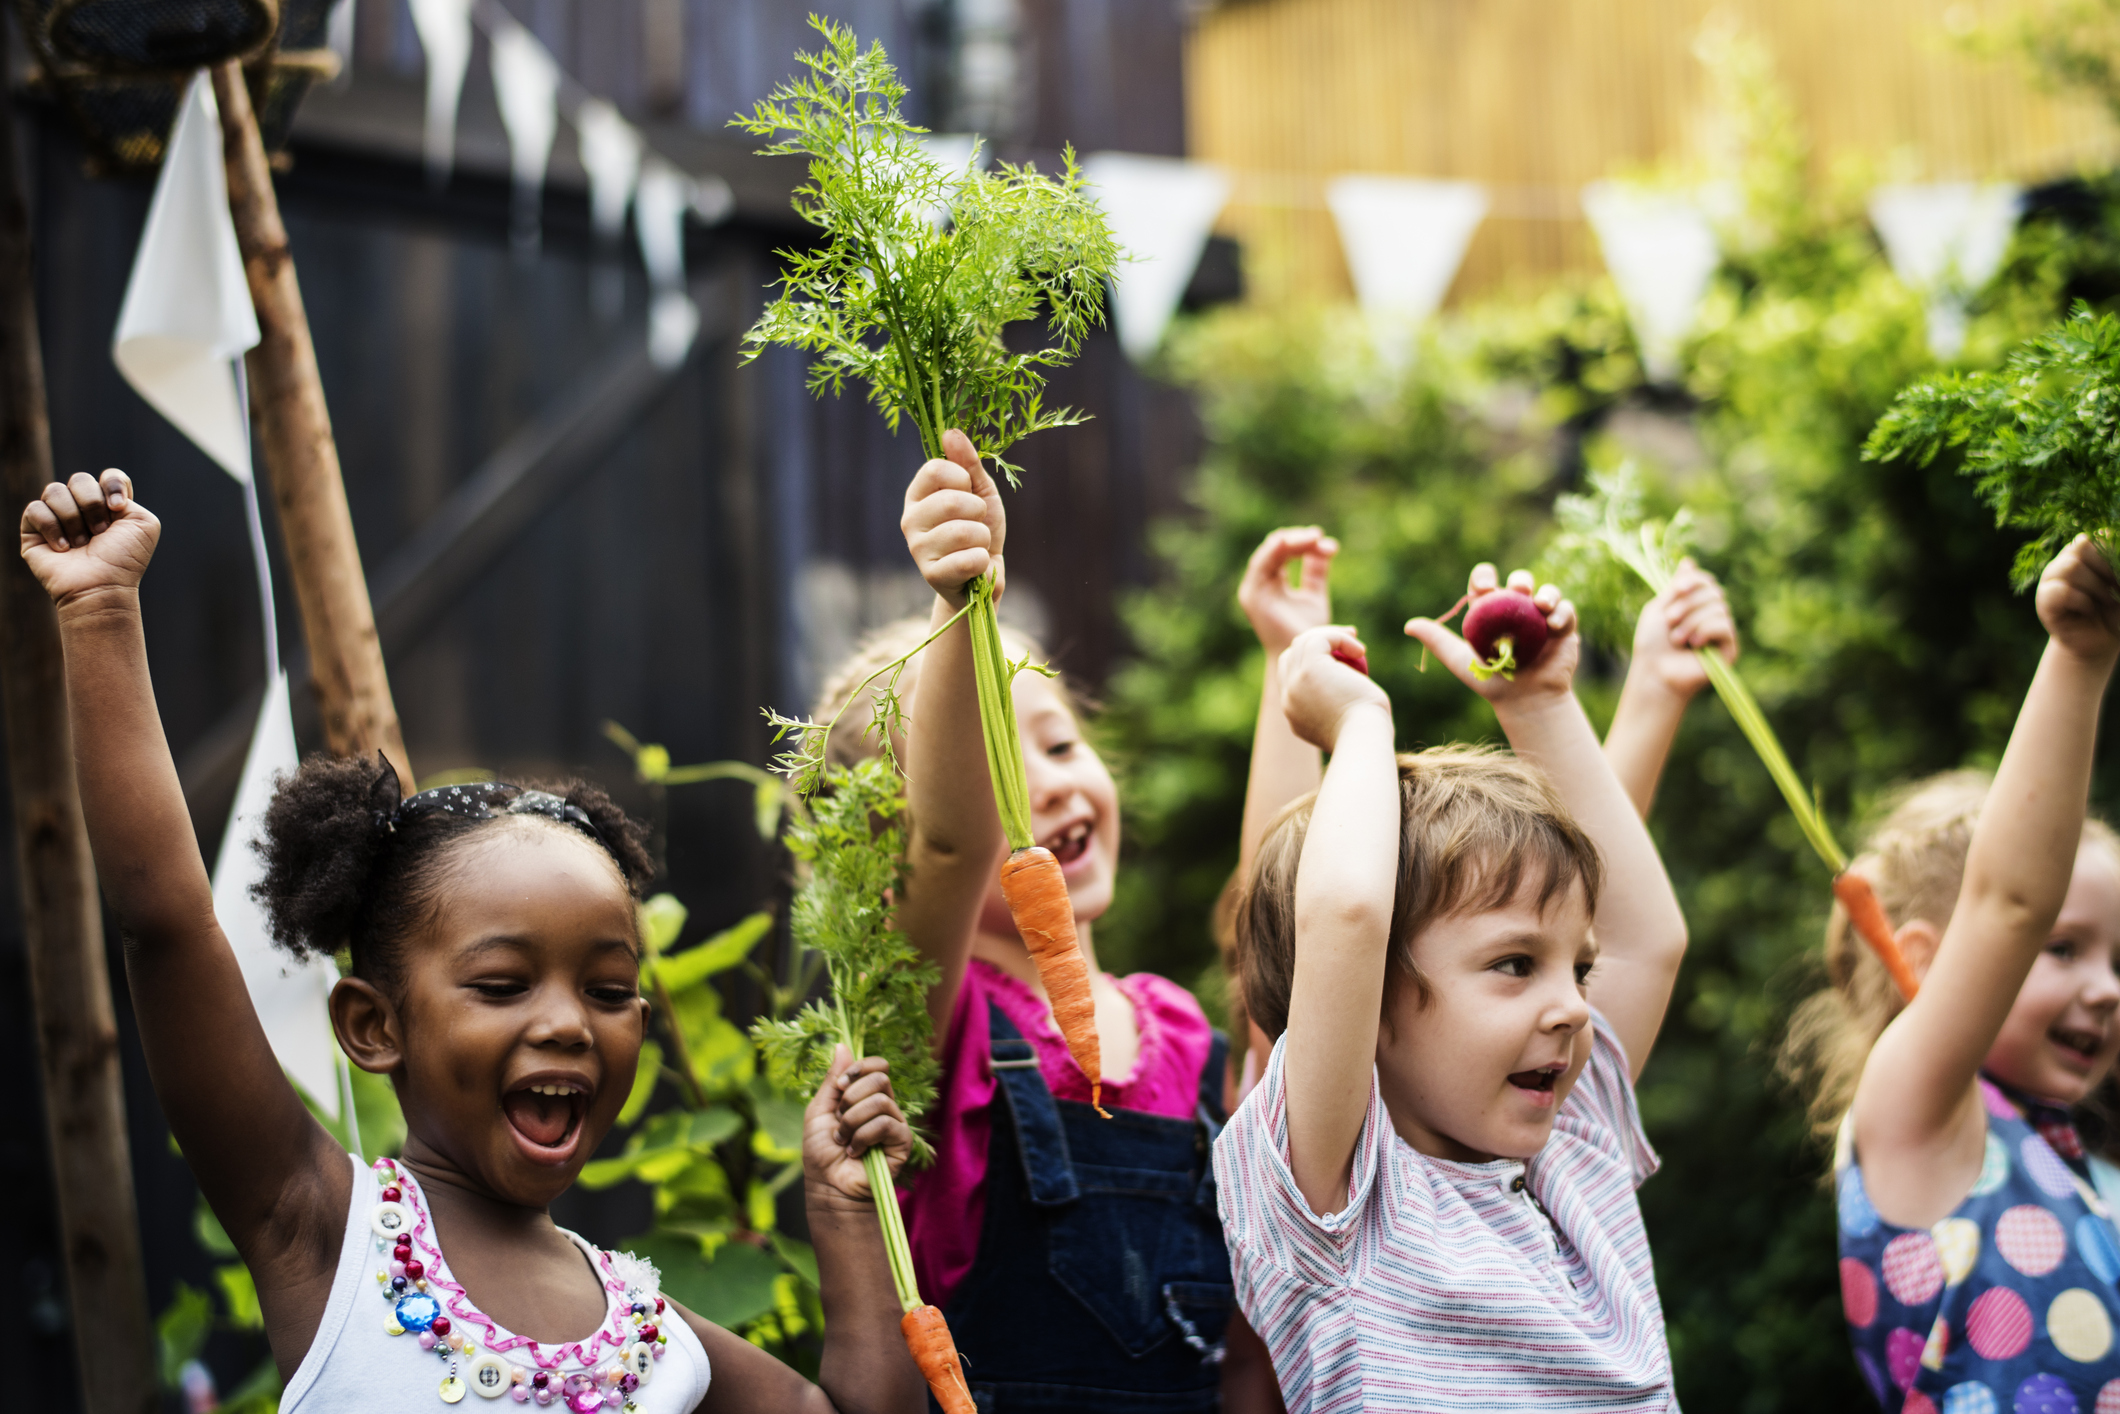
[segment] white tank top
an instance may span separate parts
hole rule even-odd
[[[281,1397],[281,1414],[413,1414],[465,1402],[496,1414],[517,1404],[558,1414],[692,1414],[709,1388],[707,1353],[681,1316],[662,1302],[655,1268],[630,1254],[604,1252],[563,1228],[601,1277],[606,1291],[607,1317],[595,1333],[582,1341],[545,1345],[511,1333],[480,1312],[450,1272],[416,1178],[386,1158],[365,1169],[356,1161],[347,1230],[324,1317],[311,1346]],[[409,1262],[396,1255],[409,1246]]]

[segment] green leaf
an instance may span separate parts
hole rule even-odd
[[[274,1360],[268,1356],[239,1384],[225,1395],[219,1407],[219,1414],[276,1414],[280,1396],[284,1387]]]
[[[751,1090],[759,1128],[753,1133],[753,1150],[761,1157],[774,1162],[785,1163],[800,1160],[806,1104],[760,1081],[754,1081]]]
[[[675,945],[688,916],[688,910],[674,895],[666,892],[649,897],[638,908],[643,935],[651,954],[660,954]]]
[[[756,829],[761,840],[771,841],[777,835],[785,801],[785,787],[776,778],[759,781],[754,791],[754,817]]]
[[[239,1262],[215,1267],[214,1275],[221,1288],[229,1324],[239,1330],[258,1331],[263,1330],[263,1320],[254,1281],[246,1266]]]
[[[817,1261],[814,1249],[810,1244],[774,1231],[768,1239],[772,1249],[793,1272],[814,1289],[820,1285]]]
[[[212,1298],[206,1293],[180,1281],[176,1284],[171,1304],[156,1317],[159,1373],[162,1385],[168,1389],[177,1389],[181,1367],[185,1362],[197,1357],[212,1329],[214,1315]]]
[[[656,1042],[648,1041],[641,1046],[635,1077],[627,1098],[617,1117],[616,1123],[622,1126],[634,1124],[652,1098],[661,1071],[662,1049]]]
[[[785,1268],[776,1256],[748,1243],[732,1241],[722,1244],[711,1261],[701,1255],[699,1241],[681,1234],[656,1232],[623,1243],[624,1248],[653,1262],[661,1275],[661,1290],[698,1315],[726,1329],[734,1329],[773,1308],[775,1280]]]
[[[635,753],[635,765],[637,773],[644,782],[655,783],[661,782],[669,775],[671,765],[670,754],[665,746],[658,744],[642,744]]]
[[[721,933],[681,952],[658,958],[653,964],[655,978],[674,994],[707,978],[740,964],[771,931],[774,919],[770,912],[759,912],[748,916]]]
[[[237,1249],[202,1194],[198,1199],[194,1209],[193,1232],[202,1247],[211,1255],[222,1258],[235,1258]]]
[[[629,1138],[621,1155],[587,1163],[576,1181],[584,1187],[598,1190],[635,1176],[649,1182],[664,1182],[688,1165],[694,1157],[704,1155],[742,1129],[744,1121],[736,1111],[718,1106],[699,1111],[673,1110],[652,1117]]]

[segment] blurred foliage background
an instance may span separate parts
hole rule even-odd
[[[1216,313],[1179,333],[1165,371],[1197,392],[1210,441],[1188,516],[1156,533],[1166,579],[1125,608],[1138,656],[1111,683],[1099,743],[1123,770],[1126,838],[1120,900],[1097,934],[1104,965],[1172,974],[1226,1007],[1211,917],[1230,872],[1263,658],[1233,598],[1248,553],[1272,527],[1317,522],[1343,542],[1332,584],[1335,618],[1358,627],[1397,706],[1403,747],[1498,737],[1490,711],[1438,668],[1422,676],[1403,620],[1449,607],[1473,563],[1534,564],[1552,533],[1551,503],[1595,468],[1635,461],[1660,511],[1692,507],[1702,561],[1726,583],[1744,635],[1744,672],[1800,771],[1817,783],[1843,841],[1859,840],[1866,810],[1895,781],[1999,757],[2043,641],[2030,601],[2009,588],[2014,539],[1997,532],[1948,457],[1931,468],[1862,462],[1859,445],[1896,390],[1932,369],[1921,301],[1891,274],[1860,205],[1873,174],[1808,175],[1805,146],[1761,52],[1734,39],[1706,58],[1736,141],[1720,179],[1744,197],[1722,235],[1727,256],[1675,387],[1646,383],[1611,285],[1600,281],[1462,312],[1441,322],[1408,367],[1376,358],[1363,327],[1346,313]],[[1692,945],[1662,1038],[1639,1088],[1644,1119],[1665,1167],[1642,1191],[1684,1404],[1745,1411],[1864,1406],[1839,1311],[1826,1152],[1806,1133],[1800,1097],[1776,1074],[1776,1050],[1792,1004],[1824,981],[1816,959],[1831,892],[1762,767],[1711,693],[1690,709],[1651,820],[1692,927]],[[1976,305],[1962,365],[1985,366],[2081,298],[2107,309],[2120,297],[2120,187],[2089,178],[2033,192],[2006,269]],[[1580,692],[1602,726],[1618,696],[1632,605],[1586,604],[1591,639]],[[2114,751],[2102,750],[2093,801],[2110,809],[2120,796]]]

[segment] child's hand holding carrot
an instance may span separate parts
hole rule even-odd
[[[2043,570],[2036,593],[2037,615],[2057,646],[2092,664],[2109,666],[2120,653],[2120,580],[2087,536],[2078,536]]]
[[[1708,675],[1695,650],[1712,647],[1729,663],[1737,662],[1738,642],[1734,621],[1720,583],[1688,557],[1680,561],[1668,589],[1644,606],[1638,618],[1633,643],[1629,677],[1643,673],[1645,683],[1663,688],[1681,701],[1689,701],[1708,685]]]
[[[953,429],[944,434],[945,458],[933,458],[922,465],[907,488],[900,527],[922,577],[954,611],[965,605],[967,586],[993,568],[998,596],[1004,576],[1002,553],[1006,530],[1006,512],[995,484],[965,434]]]
[[[1662,770],[1690,701],[1710,681],[1697,649],[1711,649],[1733,664],[1738,654],[1736,628],[1725,595],[1717,580],[1688,558],[1680,561],[1667,589],[1646,604],[1638,618],[1628,674],[1605,743],[1605,755],[1639,813],[1646,818]]]
[[[813,1191],[828,1190],[823,1196],[852,1199],[867,1207],[873,1196],[861,1155],[871,1148],[883,1149],[894,1177],[911,1154],[912,1132],[892,1092],[887,1061],[873,1056],[855,1060],[844,1046],[837,1047],[829,1074],[805,1110],[802,1150],[805,1177]]]

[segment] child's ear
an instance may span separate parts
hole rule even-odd
[[[393,1003],[369,981],[354,977],[342,977],[334,986],[329,1002],[332,1023],[340,1045],[352,1063],[368,1073],[390,1074],[403,1062],[403,1047],[400,1021]]]
[[[1894,935],[1901,951],[1918,979],[1923,979],[1933,961],[1940,942],[1940,932],[1935,925],[1927,920],[1915,918],[1902,925]]]

